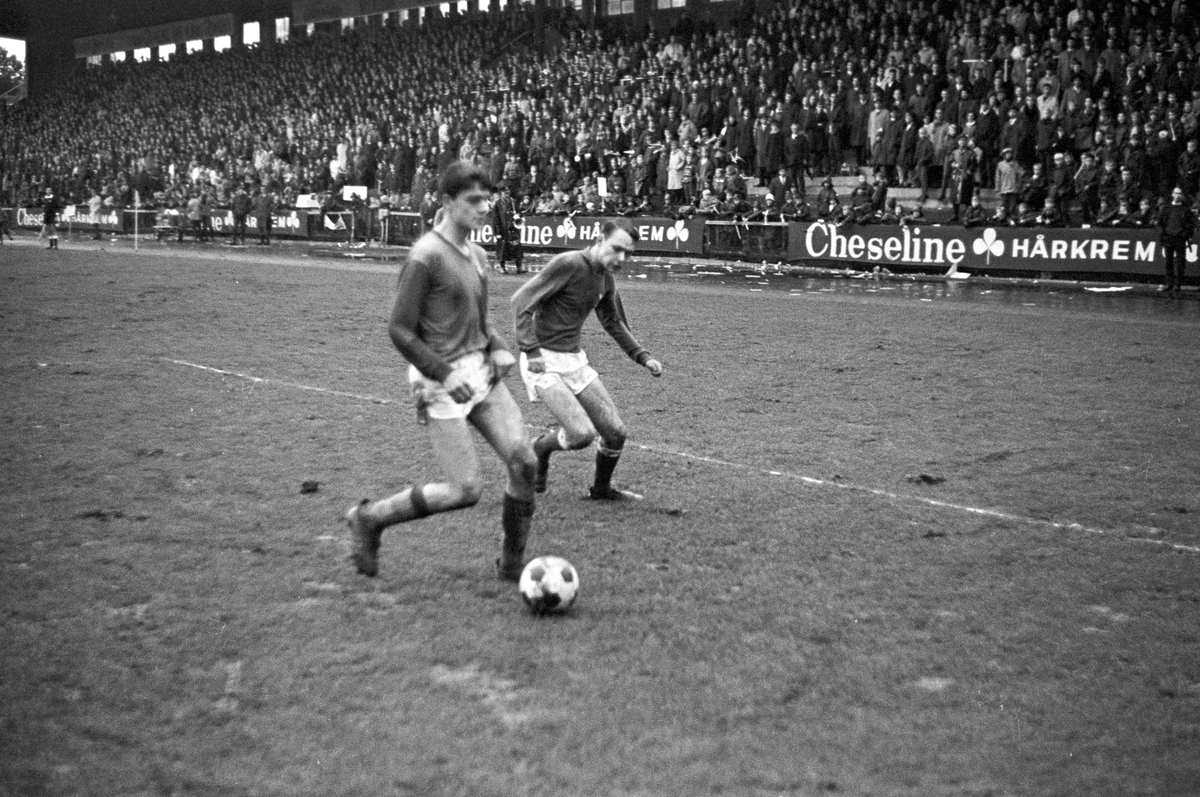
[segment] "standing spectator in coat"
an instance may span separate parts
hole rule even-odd
[[[765,116],[760,116],[756,121],[753,129],[755,153],[754,162],[754,174],[757,180],[756,186],[761,187],[766,185],[769,179],[769,174],[767,170],[767,145],[770,134],[769,121]]]
[[[784,140],[784,164],[788,171],[794,185],[796,185],[802,197],[806,189],[805,177],[808,165],[809,152],[807,136],[797,121],[790,124],[790,135]]]
[[[922,126],[919,130],[914,156],[914,165],[915,185],[921,189],[919,200],[922,203],[929,199],[929,189],[931,173],[936,163],[933,143],[929,135],[928,127]]]
[[[276,208],[274,196],[268,187],[264,186],[260,189],[256,189],[254,200],[254,211],[256,216],[258,235],[258,245],[270,245],[271,231],[273,224],[273,215]]]
[[[747,172],[754,169],[756,153],[755,146],[755,123],[748,108],[744,108],[742,113],[742,117],[737,123],[735,130],[736,141],[735,146],[735,156],[734,160],[740,169]]]
[[[1182,186],[1176,186],[1172,191],[1169,203],[1165,206],[1159,219],[1160,241],[1164,253],[1165,271],[1165,282],[1161,290],[1167,294],[1180,295],[1186,266],[1186,249],[1196,231],[1196,213],[1186,204]]]
[[[980,104],[979,109],[979,114],[976,121],[975,141],[981,152],[980,163],[980,173],[983,180],[988,182],[992,178],[1000,147],[1001,122],[996,108],[994,96],[987,101]],[[984,187],[993,187],[985,183]]]
[[[515,223],[514,216],[515,212],[513,200],[507,184],[501,184],[499,193],[492,207],[492,219],[493,233],[496,243],[497,266],[502,273],[506,272],[506,262],[510,255],[515,255],[511,242],[513,237]]]
[[[914,184],[916,168],[916,150],[920,127],[917,116],[910,110],[905,116],[905,123],[900,136],[898,147],[897,167],[900,184],[905,187],[910,187]]]
[[[1071,166],[1067,161],[1065,152],[1056,152],[1053,157],[1054,166],[1050,175],[1050,189],[1049,198],[1053,201],[1057,218],[1064,224],[1069,225],[1071,221],[1069,210],[1069,205],[1075,194],[1074,175]]]
[[[773,119],[769,122],[769,129],[765,143],[765,174],[774,176],[785,165],[784,138],[779,122]],[[782,200],[783,194],[775,195]]]
[[[1010,147],[1003,150],[1001,159],[996,167],[994,178],[994,186],[1001,199],[1003,207],[1008,218],[1015,216],[1021,190],[1021,171],[1015,160],[1015,154],[1013,149]]]
[[[52,189],[47,187],[40,203],[43,209],[43,225],[38,237],[48,237],[48,249],[58,249],[58,223],[62,205]]]
[[[684,173],[687,162],[686,152],[682,146],[675,146],[671,148],[671,141],[667,143],[670,153],[667,159],[667,178],[666,193],[668,205],[682,205],[685,201],[684,186]]]
[[[1090,151],[1083,153],[1082,163],[1074,177],[1074,193],[1080,204],[1082,223],[1090,225],[1095,224],[1099,213],[1100,201],[1100,173],[1095,163],[1095,156]]]
[[[247,219],[253,207],[251,199],[244,185],[240,185],[231,200],[231,208],[233,220],[233,232],[231,244],[236,245],[245,245],[245,240],[247,228]]]
[[[1187,143],[1185,151],[1179,157],[1177,167],[1179,184],[1183,188],[1185,196],[1196,197],[1200,192],[1200,141],[1192,137]]]
[[[968,136],[959,136],[958,145],[949,158],[949,163],[953,209],[952,223],[959,221],[961,212],[970,205],[975,192],[978,166],[976,151],[970,144]]]

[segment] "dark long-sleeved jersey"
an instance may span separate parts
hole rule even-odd
[[[430,231],[417,241],[399,275],[397,297],[389,327],[389,334],[400,353],[425,376],[440,382],[450,375],[452,361],[472,352],[505,348],[501,340],[490,331],[487,321],[487,300],[486,257],[478,245],[469,242],[469,257],[436,232]]]
[[[529,353],[539,348],[562,352],[579,352],[582,327],[589,313],[594,310],[601,324],[631,359],[642,364],[649,355],[631,333],[612,274],[600,265],[591,262],[583,250],[557,255],[513,296],[517,345],[521,351]]]

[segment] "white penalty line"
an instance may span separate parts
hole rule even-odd
[[[1035,518],[994,510],[969,506],[916,495],[907,495],[836,480],[822,479],[781,471],[762,468],[740,463],[643,444],[634,444],[637,449],[663,456],[669,456],[724,467],[755,472],[765,475],[791,479],[811,486],[830,487],[862,493],[899,502],[920,503],[928,506],[1028,525],[1048,527],[1057,531],[1072,531],[1100,535],[1116,536],[1113,532],[1072,522],[1060,522]],[[384,405],[396,404],[393,400],[379,397],[342,391],[252,375],[165,357],[166,362],[257,383],[268,384]],[[1128,540],[1158,545],[1183,552],[1200,553],[1200,548],[1147,537],[1127,536]]]
[[[1061,522],[1030,517],[989,509],[969,506],[916,495],[895,493],[891,491],[835,480],[816,478],[793,473],[756,467],[749,465],[642,444],[634,444],[637,449],[665,456],[671,456],[718,466],[750,471],[765,475],[791,479],[811,486],[830,487],[867,494],[900,502],[918,503],[937,508],[953,510],[969,514],[1028,525],[1043,526],[1058,531],[1069,531],[1114,536],[1113,532],[1072,522]],[[1125,539],[1163,546],[1183,552],[1200,553],[1200,547],[1190,546],[1152,538],[1126,535]]]
[[[376,404],[386,405],[395,404],[393,400],[379,397],[329,389],[281,380],[256,376],[175,359],[165,358],[167,362],[200,370],[238,378],[256,383],[268,384],[364,401]]]

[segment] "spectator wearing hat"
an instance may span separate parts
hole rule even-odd
[[[1001,158],[995,169],[994,182],[995,189],[1001,200],[1001,204],[1007,216],[1011,218],[1015,214],[1022,187],[1022,171],[1015,160],[1015,154],[1012,147],[1006,147],[1001,153]]]
[[[959,137],[958,146],[950,155],[951,201],[953,205],[952,223],[959,221],[961,211],[970,205],[975,192],[978,163],[976,152],[966,135]]]
[[[856,224],[862,224],[868,222],[871,218],[874,210],[872,202],[872,189],[865,174],[859,174],[859,184],[852,190],[849,200],[849,208],[846,216],[847,220]]]
[[[836,224],[843,219],[843,208],[834,186],[831,178],[826,177],[822,182],[816,198],[816,214],[819,219]]]
[[[789,168],[784,165],[780,165],[777,169],[775,175],[768,185],[768,192],[772,194],[778,199],[786,198],[789,192],[798,187],[793,180]]]

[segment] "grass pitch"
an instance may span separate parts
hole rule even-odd
[[[641,505],[601,506],[579,500],[590,478],[590,454],[559,454],[537,513],[530,554],[564,554],[581,571],[582,593],[567,617],[529,617],[514,587],[493,578],[503,474],[489,451],[484,453],[488,489],[480,506],[385,532],[380,577],[363,579],[344,560],[340,514],[349,504],[433,475],[426,442],[405,399],[404,369],[384,334],[396,268],[261,256],[223,258],[5,248],[0,254],[3,551],[0,560],[0,793],[16,795],[538,795],[615,797],[861,795],[1195,795],[1200,788],[1200,390],[1200,315],[1194,302],[1075,308],[980,295],[970,303],[865,290],[851,295],[622,280],[635,333],[668,367],[659,381],[627,361],[592,321],[585,343],[631,430],[617,480],[649,496]],[[517,279],[492,277],[492,317],[511,340],[507,299]],[[509,381],[535,430],[550,419]]]

